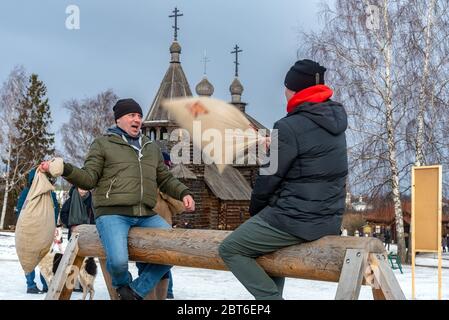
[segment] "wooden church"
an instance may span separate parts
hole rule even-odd
[[[173,222],[182,227],[210,229],[233,230],[250,217],[248,211],[253,184],[258,172],[258,166],[252,165],[227,166],[221,175],[216,166],[202,163],[200,164],[176,164],[170,169],[174,176],[179,179],[192,190],[196,205],[196,211],[192,213],[184,213],[173,217]],[[143,122],[142,131],[160,146],[162,150],[169,153],[175,142],[169,141],[170,134],[179,127],[169,114],[162,108],[161,103],[164,99],[192,96],[192,92],[186,76],[182,68],[180,59],[181,47],[177,40],[178,22],[179,12],[176,7],[172,16],[175,22],[174,29],[175,33],[173,42],[170,47],[171,58],[168,69],[163,79],[155,97]],[[232,54],[235,54],[235,77],[230,87],[231,103],[244,113],[253,126],[259,129],[267,129],[245,112],[246,103],[240,100],[244,89],[238,78],[238,54],[243,51],[236,45]],[[195,87],[197,95],[211,97],[215,89],[205,74],[203,78]],[[192,157],[193,148],[192,144],[190,149]]]

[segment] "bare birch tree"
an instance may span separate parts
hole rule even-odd
[[[3,182],[3,194],[1,215],[0,222],[0,229],[4,227],[9,194],[22,177],[20,172],[15,171],[11,172],[11,167],[18,168],[11,163],[13,159],[12,154],[13,145],[13,140],[17,137],[18,133],[14,124],[17,119],[21,101],[25,95],[27,78],[25,70],[23,66],[16,66],[10,73],[7,79],[3,84],[0,90],[0,127],[2,139],[1,149],[2,157],[2,161],[6,166],[6,170],[2,172]]]
[[[424,28],[425,34],[425,46],[423,51],[424,55],[423,68],[421,80],[421,85],[418,104],[417,130],[416,143],[416,165],[420,166],[423,162],[424,159],[422,146],[424,141],[424,119],[425,107],[427,98],[426,93],[426,89],[428,85],[429,73],[430,69],[429,66],[431,54],[432,42],[432,31],[434,20],[434,12],[435,8],[436,0],[430,0],[427,17],[427,22]]]
[[[322,31],[301,34],[302,52],[307,56],[321,61],[329,67],[328,81],[335,88],[336,98],[345,103],[349,116],[348,140],[350,160],[350,186],[358,192],[369,194],[374,198],[390,196],[394,205],[399,254],[405,260],[403,217],[401,206],[401,194],[410,192],[410,168],[414,163],[421,164],[437,163],[448,164],[449,140],[448,110],[449,58],[449,2],[442,0],[412,0],[408,1],[394,0],[361,1],[353,0],[337,0],[332,7],[324,3],[321,15],[325,22]],[[446,194],[449,187],[445,185]]]
[[[408,94],[412,100],[410,104],[412,108],[407,118],[407,143],[415,158],[416,165],[447,164],[448,152],[447,134],[445,135],[444,127],[447,123],[448,107],[449,62],[448,58],[449,52],[448,42],[449,34],[449,3],[445,1],[433,0],[423,1],[413,0],[407,8],[406,15],[409,19],[404,22],[405,27],[403,41],[403,50],[407,53],[408,60],[404,69],[408,72],[408,84],[404,81],[409,90]]]
[[[82,165],[84,161],[87,152],[94,139],[102,134],[110,127],[114,124],[114,116],[112,111],[112,107],[118,99],[115,93],[111,89],[100,93],[95,97],[87,98],[81,101],[73,99],[65,102],[63,107],[70,111],[70,118],[68,122],[62,125],[60,130],[62,134],[64,146],[66,152],[65,156],[67,160],[77,165]]]

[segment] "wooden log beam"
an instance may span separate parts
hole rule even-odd
[[[189,267],[222,270],[228,270],[218,254],[218,247],[231,231],[188,229],[178,229],[166,230],[143,228],[131,228],[128,239],[130,260]],[[315,241],[299,245],[291,246],[261,257],[257,261],[270,275],[324,281],[338,282],[342,268],[347,249],[360,249],[370,253],[385,253],[385,249],[380,239],[364,237],[350,237],[328,236]],[[79,233],[79,255],[84,257],[89,256],[105,258],[105,254],[96,229],[95,225],[80,225],[73,231]]]

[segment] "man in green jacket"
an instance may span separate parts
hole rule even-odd
[[[64,163],[63,177],[71,183],[83,189],[88,190],[94,189],[93,196],[97,229],[107,257],[107,269],[111,276],[113,285],[116,289],[120,298],[124,300],[134,300],[143,299],[169,270],[171,266],[152,264],[137,263],[141,272],[140,276],[133,281],[131,275],[128,271],[128,232],[131,227],[172,228],[163,219],[152,210],[156,203],[158,189],[176,199],[183,201],[186,211],[194,211],[195,203],[187,187],[178,180],[172,176],[165,165],[161,151],[157,145],[141,134],[142,116],[142,110],[138,103],[132,99],[121,99],[114,105],[114,115],[117,126],[107,130],[107,134],[94,140],[84,163],[84,167],[80,169],[69,163]],[[45,172],[49,172],[49,162],[42,162],[41,169]]]

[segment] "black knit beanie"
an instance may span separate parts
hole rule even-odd
[[[318,63],[308,59],[304,59],[296,62],[290,69],[287,73],[285,79],[285,87],[295,92],[298,92],[307,88],[313,86],[320,84],[324,84],[324,74],[326,69]]]
[[[141,108],[139,104],[133,99],[121,99],[116,102],[116,103],[113,108],[115,120],[127,114],[132,113],[138,113],[143,116],[143,113]]]

